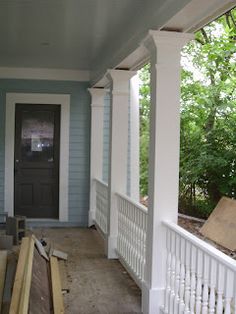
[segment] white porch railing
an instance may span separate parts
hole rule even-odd
[[[108,185],[104,182],[101,181],[97,179],[94,179],[96,186],[96,205],[95,222],[96,224],[100,229],[103,233],[105,236],[107,233],[107,229],[108,209]]]
[[[167,264],[164,313],[177,313],[206,314],[210,313],[223,314],[236,314],[236,262],[232,259],[210,245],[194,236],[182,228],[173,223],[164,222],[167,234]]]
[[[134,201],[130,198],[123,195],[117,194],[118,218],[118,232],[117,253],[120,260],[124,265],[132,276],[136,282],[140,287],[144,277],[145,257],[146,240],[147,220],[147,208],[141,204]]]

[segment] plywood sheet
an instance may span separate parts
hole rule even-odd
[[[236,201],[223,196],[206,222],[203,226],[200,231],[204,236],[229,249],[236,252]]]

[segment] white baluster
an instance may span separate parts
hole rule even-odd
[[[232,313],[235,314],[236,314],[236,272],[234,275],[234,290],[233,297],[233,301],[232,304],[233,302],[232,308],[233,306],[232,310]]]
[[[195,313],[195,309],[196,293],[196,260],[197,256],[196,249],[193,245],[191,248],[191,283],[190,288],[191,286],[190,299],[190,313],[193,314]]]
[[[226,272],[226,278],[225,295],[225,307],[224,314],[230,314],[231,312],[231,301],[233,296],[234,280],[234,275],[232,271],[228,269]]]
[[[180,298],[179,298],[180,280],[180,239],[179,235],[176,234],[176,251],[175,249],[176,255],[176,262],[175,279],[175,291],[174,308],[174,314],[177,314],[179,309],[179,302]]]
[[[170,304],[169,313],[172,314],[173,314],[174,310],[174,306],[175,290],[175,270],[176,264],[175,247],[175,232],[172,232],[171,235],[171,285],[170,300]]]
[[[169,229],[166,230],[167,234],[166,239],[167,257],[167,264],[166,281],[165,298],[165,303],[164,310],[165,308],[165,313],[169,313],[169,305],[171,286],[170,288],[171,276],[171,233]]]
[[[219,264],[218,267],[218,274],[217,291],[217,304],[216,313],[218,314],[222,314],[223,312],[223,297],[224,281],[224,277],[225,269],[223,265]]]
[[[204,254],[204,263],[203,280],[203,288],[202,305],[202,314],[207,314],[208,310],[208,302],[209,290],[208,292],[209,286],[208,282],[209,280],[209,256],[206,254]]]
[[[197,253],[197,279],[196,296],[196,314],[200,314],[201,313],[202,297],[202,283],[203,265],[203,254],[201,250],[199,249]]]
[[[190,313],[190,286],[191,282],[190,273],[190,244],[187,240],[186,244],[186,248],[185,263],[186,268],[185,281],[184,303],[185,302],[184,314],[186,314]]]
[[[215,313],[215,309],[216,307],[215,302],[216,297],[215,299],[216,290],[215,292],[216,284],[216,271],[217,267],[216,260],[215,261],[212,257],[211,261],[210,278],[210,290],[209,307],[209,314],[214,313]]]
[[[179,294],[180,298],[179,305],[179,313],[182,314],[184,310],[185,305],[184,300],[184,296],[185,278],[185,240],[182,238],[181,237],[180,244],[180,260],[181,264],[180,271],[180,283]]]

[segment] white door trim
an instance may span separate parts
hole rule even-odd
[[[17,103],[28,104],[26,103],[35,104],[48,104],[61,105],[61,114],[60,137],[60,154],[59,177],[59,221],[64,222],[68,221],[68,184],[69,162],[69,137],[70,115],[70,95],[51,94],[11,93],[6,93],[6,109],[5,132],[5,180],[4,203],[5,212],[8,212],[8,215],[13,216],[14,214],[14,156],[15,134],[15,104]]]

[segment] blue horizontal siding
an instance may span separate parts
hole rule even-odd
[[[89,164],[90,156],[90,97],[87,90],[88,86],[87,82],[50,81],[43,80],[0,80],[0,167],[0,212],[2,212],[4,207],[4,158],[5,150],[4,146],[5,132],[5,101],[6,93],[14,92],[31,93],[70,94],[71,98],[70,117],[70,132],[69,155],[69,222],[63,225],[78,226],[87,226],[89,202],[89,178],[90,168]],[[61,226],[64,224],[57,222],[49,222],[51,223],[41,222],[42,226],[54,225]],[[35,223],[30,223],[30,225],[35,225]]]

